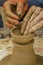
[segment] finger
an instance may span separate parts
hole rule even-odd
[[[6,26],[9,26],[7,27],[12,28],[14,26],[8,22],[5,22]]]
[[[31,27],[32,27],[35,25],[42,19],[42,14],[40,13],[33,21],[31,21],[31,23],[30,23],[30,20],[28,21],[28,24],[27,24],[26,30],[25,30],[24,35],[26,35]],[[32,20],[32,19],[31,19]]]
[[[10,22],[12,24],[19,25],[19,21],[11,18],[9,17],[7,17],[8,22]]]
[[[42,19],[41,14],[40,14],[31,22],[31,26],[34,26],[35,25]]]
[[[32,22],[40,13],[42,9],[43,8],[37,7],[35,11],[33,13],[29,21]]]
[[[25,16],[23,20],[27,20],[27,17],[29,20],[32,14],[36,9],[37,7],[36,6],[32,6],[28,11],[26,16]]]
[[[24,35],[27,35],[28,33],[28,31],[30,27],[30,23],[28,23],[24,32]]]
[[[29,25],[26,24],[30,24],[28,22],[28,21],[30,18],[32,14],[36,9],[37,7],[36,6],[32,6],[28,11],[26,15],[23,20],[24,21],[22,25],[21,31],[22,35],[24,31],[24,35],[27,34],[28,27]],[[24,29],[26,28],[26,30]],[[26,26],[27,25],[27,28]]]
[[[43,20],[41,21],[34,26],[29,30],[29,32],[33,32],[37,30],[38,29],[43,26]]]
[[[14,19],[15,17],[18,21],[19,19],[19,17],[11,12],[12,11],[6,11],[6,14],[10,17]]]

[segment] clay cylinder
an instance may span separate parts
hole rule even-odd
[[[34,34],[29,33],[29,35],[25,35],[27,36],[23,35],[25,36],[21,35],[20,30],[22,29],[19,27],[16,28],[14,28],[11,30],[12,42],[15,43],[15,42],[21,44],[25,45],[26,44],[31,41],[34,37]]]
[[[36,57],[33,50],[33,43],[31,42],[30,44],[24,45],[19,45],[15,43],[14,46],[12,55],[11,59],[11,63],[10,61],[11,65],[33,65],[36,61]]]

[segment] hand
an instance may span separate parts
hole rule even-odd
[[[33,32],[43,26],[43,12],[42,8],[38,7],[37,7],[30,18],[27,24],[26,29],[24,33],[24,35],[28,34],[29,32]]]
[[[43,11],[41,12],[40,13],[33,21],[32,21],[30,25],[33,26],[28,30],[31,32],[33,32],[42,27],[43,27]]]
[[[10,1],[6,1],[3,5],[5,9],[7,21],[5,24],[9,27],[11,28],[15,25],[18,25],[19,23],[19,17],[12,12],[11,11],[10,4],[17,5],[17,3],[20,1],[16,0],[8,0]],[[27,10],[28,6],[28,4],[25,4],[23,12],[24,13],[23,16]],[[14,1],[14,2],[13,3],[13,1]]]

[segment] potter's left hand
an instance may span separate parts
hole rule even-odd
[[[12,28],[14,25],[18,25],[19,24],[19,17],[11,11],[10,4],[17,5],[17,3],[22,2],[22,0],[7,0],[3,5],[5,9],[5,12],[6,12],[6,19],[7,19],[7,22],[5,23],[9,28]],[[23,16],[27,10],[28,8],[28,4],[27,3],[24,5],[24,8],[23,8]],[[23,4],[24,2],[22,4]],[[23,1],[24,1],[24,0]]]
[[[34,32],[41,27],[43,27],[43,9],[39,7],[37,7],[36,10],[35,10],[30,18],[26,27],[26,29],[24,33],[24,35],[28,34],[30,32]]]
[[[41,12],[40,13],[33,21],[32,21],[30,25],[31,25],[31,28],[29,30],[30,32],[34,32],[35,31],[41,27],[43,27],[43,11]]]

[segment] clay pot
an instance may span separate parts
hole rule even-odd
[[[11,31],[12,39],[12,43],[14,43],[14,46],[12,55],[10,63],[10,65],[33,65],[36,61],[36,57],[33,50],[33,44],[34,40],[33,42],[31,41],[33,38],[33,34],[30,34],[26,36],[21,35],[20,33],[20,29],[18,28],[13,28]],[[18,32],[19,32],[19,33],[18,34]],[[19,43],[19,44],[18,45],[18,43]],[[28,44],[27,45],[27,43],[28,43]],[[22,45],[21,46],[21,44],[22,44]],[[24,45],[23,46],[23,44],[24,44]]]
[[[14,46],[14,47],[11,59],[10,64],[11,65],[36,65],[34,64],[36,61],[36,57],[33,50],[33,43],[31,42],[30,44],[24,45],[20,45],[15,43]]]
[[[35,35],[31,34],[24,36],[20,34],[20,28],[14,28],[11,30],[12,40],[14,44],[15,42],[18,43],[22,44],[26,44],[32,40],[34,36]]]

